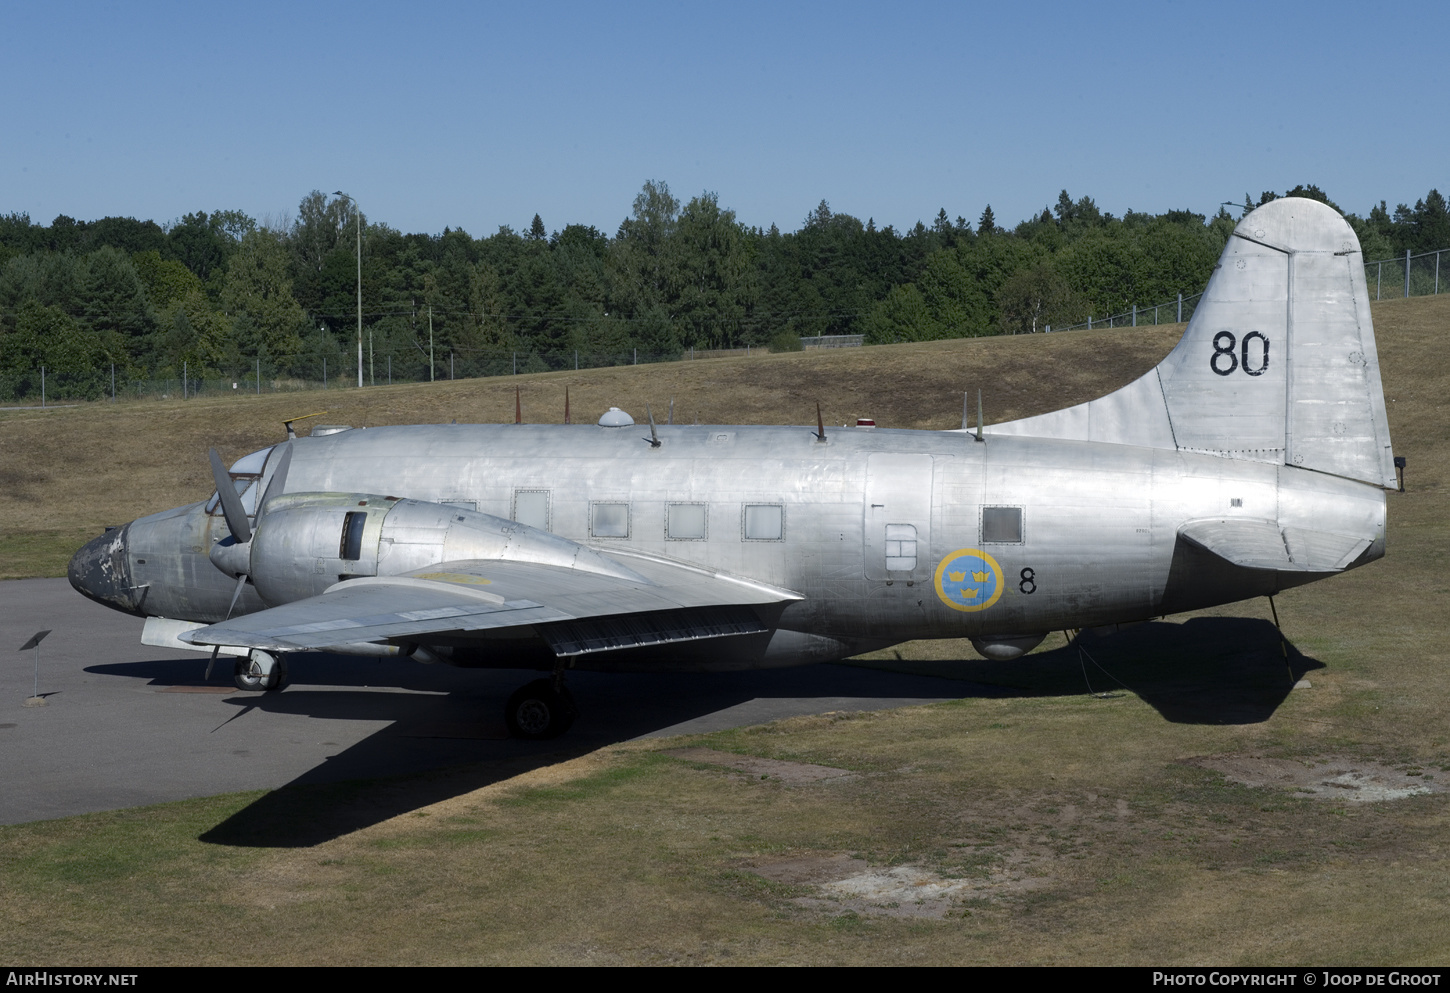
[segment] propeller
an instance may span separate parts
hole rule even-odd
[[[214,548],[212,560],[221,567],[225,559],[230,559],[228,571],[236,571],[237,583],[226,614],[226,619],[230,618],[248,578],[249,569],[240,567],[243,563],[250,564],[250,549],[242,549],[233,553],[231,549],[248,545],[253,535],[253,530],[239,496],[215,448],[210,448],[209,459],[216,488],[231,538],[230,547],[224,541]],[[271,501],[284,492],[294,446],[288,441],[265,492],[256,505],[255,522],[259,526]],[[216,549],[224,549],[221,555],[216,554]]]

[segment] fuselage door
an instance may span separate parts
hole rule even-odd
[[[864,504],[864,565],[866,578],[873,580],[924,580],[931,571],[930,535],[933,475],[933,457],[928,455],[878,453],[869,456]]]

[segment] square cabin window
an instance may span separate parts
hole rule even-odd
[[[758,541],[779,541],[783,539],[783,506],[776,504],[765,505],[744,505],[743,536],[745,540]]]
[[[706,505],[693,503],[671,503],[667,505],[666,522],[666,537],[672,540],[704,540],[706,536]]]
[[[629,534],[629,505],[625,503],[594,503],[591,507],[591,537],[610,537],[627,538]]]
[[[516,490],[514,500],[514,520],[518,522],[542,531],[549,531],[549,490]]]
[[[1022,507],[982,507],[982,543],[1023,543]]]

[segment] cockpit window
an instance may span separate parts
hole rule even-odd
[[[261,482],[264,475],[266,463],[275,446],[248,454],[232,465],[228,474],[248,516],[254,516]],[[206,505],[206,513],[215,516],[222,516],[223,512],[218,495],[214,492]]]

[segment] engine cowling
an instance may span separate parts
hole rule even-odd
[[[246,572],[261,599],[270,607],[320,594],[336,583],[360,576],[398,575],[449,561],[503,559],[544,564],[620,576],[632,576],[624,567],[576,543],[513,521],[462,508],[374,494],[291,493],[270,500],[249,543],[237,544],[229,537],[211,548],[211,559],[217,567],[234,576]]]

